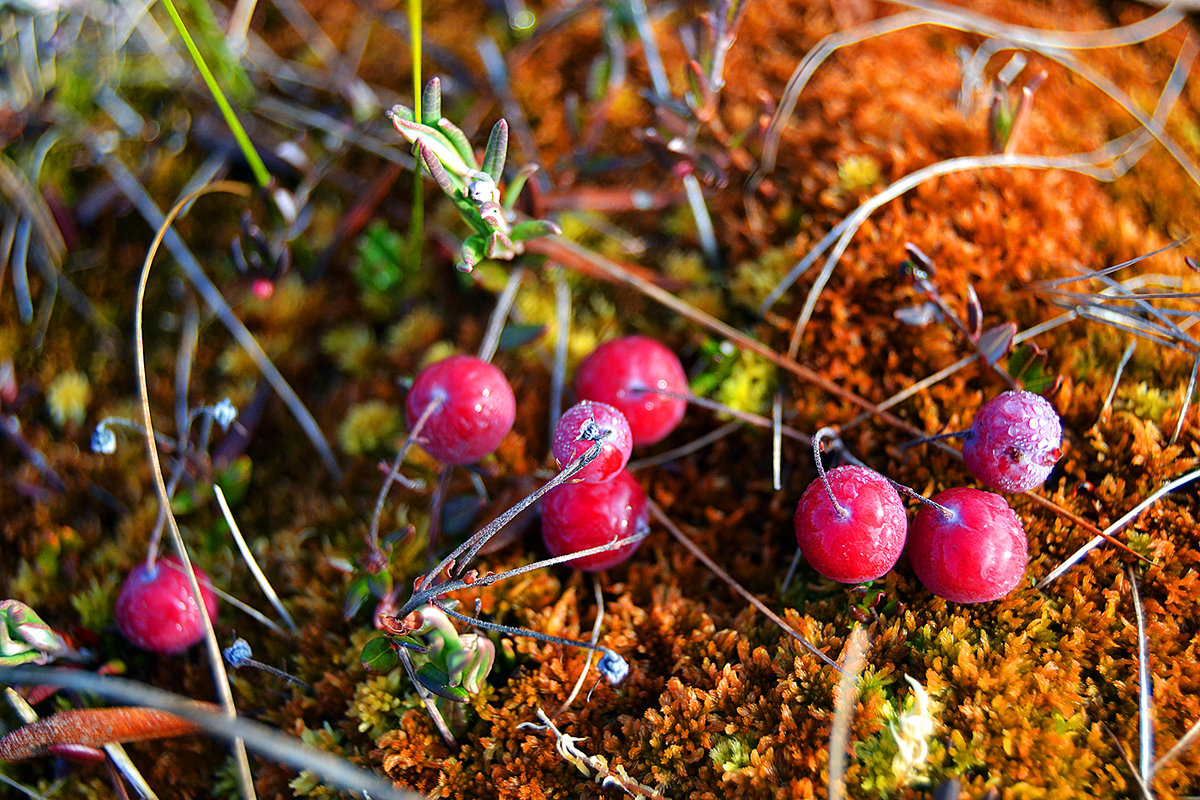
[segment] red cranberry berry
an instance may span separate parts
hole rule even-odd
[[[795,516],[796,538],[805,560],[818,572],[828,578],[845,583],[858,583],[878,578],[887,573],[898,561],[906,540],[907,518],[903,502],[891,484],[879,473],[859,466],[847,465],[830,470],[827,474],[830,493],[819,479],[808,486],[798,505]]]
[[[427,452],[446,464],[459,465],[475,462],[494,451],[504,436],[511,428],[515,418],[515,397],[509,384],[501,371],[493,365],[469,355],[455,355],[426,367],[417,376],[407,398],[406,407],[408,423],[411,429],[432,403],[441,403],[430,414],[417,439]]]
[[[654,444],[665,437],[680,423],[686,408],[685,400],[656,393],[655,389],[683,394],[688,391],[687,379],[680,361],[673,352],[657,341],[643,336],[630,336],[605,343],[592,352],[578,368],[575,383],[578,398],[602,402],[614,406],[627,417],[635,445]]]
[[[1028,543],[1020,520],[1001,496],[970,488],[953,488],[940,493],[932,499],[949,510],[953,518],[948,520],[937,508],[923,507],[917,514],[909,536],[908,550],[911,566],[923,585],[938,596],[957,603],[989,602],[1004,597],[1020,583],[1028,561]]]
[[[1041,396],[1028,391],[1008,391],[990,400],[979,410],[964,437],[963,454],[967,467],[976,479],[991,488],[1008,492],[1024,492],[1044,483],[1061,454],[1062,432],[1060,419],[1049,402]]]
[[[187,576],[180,562],[174,556],[162,556],[148,570],[145,563],[140,564],[128,575],[117,600],[115,614],[119,629],[130,642],[142,649],[165,655],[180,654],[203,638],[204,628],[199,606],[191,593]],[[201,586],[201,594],[210,617],[215,617],[218,610],[217,597],[208,584],[208,575],[196,566],[195,571]]]
[[[544,496],[541,509],[543,538],[549,550],[555,557],[612,543],[648,529],[648,510],[643,490],[627,470],[622,470],[610,482],[563,484],[553,489]],[[588,571],[600,571],[616,565],[629,558],[639,546],[640,541],[627,544],[616,549],[566,561],[572,567]]]
[[[621,412],[608,404],[585,400],[568,409],[558,421],[553,438],[552,449],[560,469],[589,451],[597,440],[607,431],[596,457],[573,477],[572,482],[596,483],[610,480],[623,470],[631,455],[633,441],[629,423]]]

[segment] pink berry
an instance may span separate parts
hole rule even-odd
[[[428,366],[419,373],[407,398],[406,407],[408,425],[412,428],[430,404],[440,400],[441,405],[433,411],[418,436],[418,442],[433,456],[446,464],[459,465],[475,462],[494,451],[513,424],[515,417],[515,397],[509,384],[501,371],[493,365],[469,355],[455,355]]]
[[[555,428],[552,449],[560,469],[589,451],[602,432],[609,431],[608,435],[601,444],[599,453],[592,461],[575,475],[572,482],[596,483],[610,480],[623,470],[629,460],[633,445],[632,435],[628,421],[622,413],[608,404],[584,400],[569,409],[562,416]]]
[[[665,437],[680,423],[686,408],[686,401],[645,390],[659,389],[684,394],[688,391],[687,379],[680,361],[673,352],[657,341],[641,336],[630,336],[605,343],[592,352],[579,367],[574,385],[578,398],[603,402],[615,407],[627,417],[635,445],[654,444]]]
[[[200,609],[190,590],[188,579],[179,561],[174,556],[163,556],[148,570],[144,562],[132,570],[126,579],[117,601],[115,612],[118,626],[123,635],[138,648],[165,655],[180,654],[203,638],[204,630]],[[210,617],[215,617],[218,610],[217,597],[208,584],[208,575],[198,567],[194,569],[201,584],[201,594]]]
[[[911,566],[923,585],[938,596],[957,603],[989,602],[1005,596],[1019,584],[1026,568],[1028,557],[1027,539],[1019,519],[1001,496],[970,488],[953,488],[940,493],[932,499],[951,511],[955,518],[949,520],[937,509],[926,506],[919,511],[910,532],[908,550]]]
[[[967,467],[975,478],[991,488],[1008,492],[1024,492],[1044,483],[1061,454],[1062,432],[1060,419],[1048,401],[1035,393],[1024,391],[1009,391],[996,396],[981,407],[964,439],[963,454]]]
[[[906,540],[907,518],[902,500],[887,479],[875,471],[857,466],[847,465],[830,470],[827,475],[833,494],[847,514],[840,516],[821,480],[814,481],[803,494],[795,513],[795,527],[798,544],[805,559],[816,571],[828,578],[845,583],[858,583],[878,578],[887,573],[898,561]]]
[[[541,512],[543,537],[549,551],[556,556],[563,555],[612,543],[648,529],[648,510],[643,490],[627,470],[622,470],[610,482],[563,484],[549,491],[542,500]],[[588,571],[600,571],[616,565],[629,558],[639,546],[640,540],[615,549],[571,560],[566,563],[573,567]]]

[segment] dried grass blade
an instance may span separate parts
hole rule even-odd
[[[176,231],[167,227],[161,238],[184,273],[187,279],[241,347],[246,351],[272,388],[281,398],[317,451],[325,467],[336,480],[341,480],[341,471],[331,448],[312,415],[251,333],[236,315],[216,286],[204,272],[196,258]],[[93,140],[90,147],[99,158],[120,190],[133,204],[147,223],[157,229],[162,226],[165,218],[145,189],[119,159],[104,150]]]
[[[220,486],[214,483],[213,489],[224,518],[243,558],[263,592],[293,634],[298,632],[297,626],[276,592],[254,557],[235,520]]]
[[[90,692],[117,702],[159,709],[194,722],[209,734],[227,742],[241,737],[261,756],[297,769],[311,771],[332,785],[356,792],[369,792],[372,797],[394,800],[422,800],[419,794],[394,787],[391,781],[360,768],[348,761],[303,743],[296,737],[287,735],[260,723],[240,717],[231,718],[205,708],[188,698],[129,680],[111,676],[103,676],[76,669],[24,666],[18,667],[0,666],[0,682],[11,685],[54,685],[76,691]]]
[[[828,757],[828,800],[840,800],[844,795],[843,779],[848,759],[846,751],[859,688],[858,678],[865,664],[865,656],[869,643],[868,635],[861,626],[856,624],[849,637],[843,661],[844,671],[839,680],[835,695],[834,715],[831,730]]]
[[[1081,561],[1086,554],[1134,520],[1151,505],[1168,493],[1200,477],[1200,467],[1179,477],[1162,486],[1102,532],[1102,534],[1096,536],[1070,556],[1059,566],[1037,584],[1037,588],[1043,588]]]
[[[658,504],[647,497],[647,505],[652,515],[696,558],[739,595],[767,617],[811,653],[841,674],[845,674],[844,670],[826,654],[819,650],[784,620],[739,583],[694,543],[665,513]]]
[[[1136,575],[1132,567],[1126,566],[1134,606],[1137,629],[1139,697],[1139,771],[1143,789],[1147,800],[1153,800],[1154,759],[1154,730],[1153,681],[1149,665],[1144,613],[1137,584]]]

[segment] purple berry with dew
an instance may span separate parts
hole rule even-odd
[[[686,401],[680,397],[661,394],[654,390],[663,390],[679,396],[688,392],[688,382],[681,363],[674,353],[658,341],[642,336],[630,336],[604,343],[589,355],[578,368],[575,383],[578,398],[603,402],[615,407],[626,416],[636,445],[652,444],[661,440],[678,426],[686,411]]]
[[[990,488],[1007,492],[1024,492],[1043,484],[1061,455],[1062,429],[1059,417],[1049,402],[1040,395],[1025,391],[1008,391],[990,400],[977,413],[968,431],[964,434],[963,455],[966,465],[975,478]]]
[[[627,470],[622,470],[612,480],[601,483],[580,483],[559,485],[546,494],[541,507],[543,539],[552,555],[559,556],[607,545],[646,532],[650,523],[645,494],[637,482]],[[641,541],[633,541],[615,549],[573,559],[565,563],[570,566],[587,571],[600,571],[616,565],[627,559],[636,551]]]

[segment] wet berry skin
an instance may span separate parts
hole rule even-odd
[[[131,571],[124,583],[116,604],[115,614],[118,626],[124,637],[141,649],[165,655],[182,653],[203,638],[204,630],[200,609],[190,591],[187,576],[178,560],[172,556],[162,556],[148,572],[144,561]],[[196,566],[195,571],[201,586],[201,594],[210,617],[215,618],[218,612],[217,597],[207,585],[208,575]]]
[[[597,483],[610,480],[624,469],[629,460],[633,445],[632,435],[628,421],[622,413],[608,404],[585,400],[568,409],[562,416],[556,426],[551,449],[561,469],[577,458],[587,453],[602,429],[610,432],[601,445],[599,454],[586,466],[575,475],[571,482]]]
[[[662,389],[685,394],[689,388],[682,364],[674,353],[656,340],[634,335],[604,343],[589,355],[578,368],[575,383],[576,394],[580,398],[606,403],[619,409],[628,419],[635,445],[653,444],[665,438],[681,421],[686,409],[686,401],[639,389]]]
[[[511,428],[515,418],[515,398],[511,387],[502,372],[496,366],[469,355],[455,355],[426,367],[416,377],[406,402],[407,423],[411,429],[431,402],[441,398],[443,404],[431,413],[417,440],[426,451],[443,463],[457,465],[473,463],[493,452]]]
[[[1028,542],[1019,518],[1000,495],[969,488],[948,489],[934,497],[934,501],[950,509],[956,518],[948,521],[937,508],[921,507],[910,529],[908,547],[909,560],[913,570],[924,586],[937,596],[958,603],[988,602],[1004,597],[1020,584],[1028,559]]]
[[[550,553],[555,557],[611,543],[648,529],[648,511],[644,491],[627,470],[622,470],[610,482],[563,484],[549,491],[543,499],[541,509],[543,538]],[[619,548],[564,562],[569,566],[591,572],[607,569],[629,559],[640,544],[640,540]]]
[[[897,492],[883,476],[870,469],[849,465],[830,470],[827,474],[834,496],[849,515],[844,518],[839,515],[820,480],[813,481],[803,494],[795,514],[795,528],[798,545],[805,559],[817,572],[835,581],[853,584],[875,579],[887,573],[898,561],[906,541],[907,519],[904,505]]]
[[[1024,391],[1009,391],[996,396],[981,407],[964,439],[963,454],[967,467],[975,478],[990,488],[1007,492],[1025,492],[1044,483],[1061,454],[1062,432],[1060,419],[1049,402],[1038,394]]]

